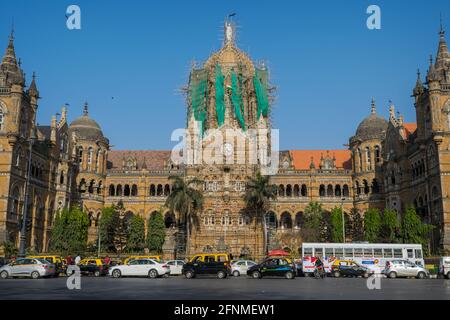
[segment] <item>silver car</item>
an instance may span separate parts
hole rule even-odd
[[[9,277],[30,277],[36,279],[42,277],[53,276],[55,273],[55,265],[43,259],[20,258],[15,261],[1,267],[0,270],[0,278],[5,279]]]
[[[415,277],[421,279],[428,278],[430,274],[426,269],[407,260],[401,259],[396,260],[386,261],[386,267],[384,271],[385,275],[390,278],[403,277]]]
[[[257,263],[251,260],[239,260],[231,264],[231,274],[236,277],[242,275],[240,274],[246,275],[247,273],[248,268],[257,264]]]

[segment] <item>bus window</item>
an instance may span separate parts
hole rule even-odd
[[[422,259],[422,250],[420,249],[415,249],[415,255],[416,259]]]
[[[393,249],[383,249],[383,257],[386,258],[391,258],[393,257],[392,250]]]
[[[374,257],[381,258],[383,257],[382,249],[380,248],[375,248],[374,251]]]
[[[333,248],[325,248],[325,256],[327,257],[334,256]]]
[[[315,248],[314,251],[314,255],[317,256],[323,256],[323,248]]]
[[[363,251],[364,258],[365,257],[373,257],[373,254],[372,249],[368,248],[364,248]]]
[[[394,258],[403,258],[403,256],[402,249],[396,249],[392,250],[394,251]]]
[[[354,248],[354,257],[362,257],[363,253],[363,249],[361,248]]]
[[[305,247],[307,248],[303,248],[303,255],[306,256],[312,256],[312,248],[310,247]]]
[[[335,248],[335,256],[339,258],[342,258],[344,256],[343,253],[343,248]]]
[[[344,256],[347,257],[352,258],[353,256],[353,248],[345,248],[344,251]]]
[[[407,249],[407,258],[411,259],[414,258],[413,253],[413,249]]]

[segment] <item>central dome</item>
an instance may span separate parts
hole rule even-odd
[[[382,117],[376,115],[376,113],[372,113],[372,114],[364,119],[359,125],[356,131],[356,137],[357,137],[363,140],[374,139],[380,139],[384,138],[388,126],[388,122]]]
[[[93,140],[103,139],[104,137],[100,126],[95,120],[91,119],[88,115],[87,108],[86,104],[83,115],[76,119],[70,124],[69,129],[71,133],[75,132],[78,137],[82,139]]]

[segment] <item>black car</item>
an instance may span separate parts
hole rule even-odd
[[[288,261],[287,259],[281,258],[268,258],[260,264],[255,265],[251,267],[247,270],[247,275],[253,278],[258,279],[264,277],[271,277],[273,276],[284,277],[288,279],[292,279],[296,276],[297,270],[296,266]]]
[[[84,259],[86,260],[82,260],[78,266],[80,269],[80,273],[86,275],[93,275],[97,277],[99,276],[103,276],[108,274],[108,265],[104,264],[102,260],[100,259]],[[68,275],[70,271],[67,271]],[[73,273],[74,271],[70,272]]]
[[[338,277],[342,276],[347,277],[357,277],[362,276],[360,277],[368,278],[372,272],[372,271],[365,267],[361,266],[356,263],[352,261],[339,261],[339,263],[331,267],[331,273],[334,277]]]
[[[211,260],[206,260],[205,262],[199,260],[195,261],[189,262],[183,265],[182,269],[182,273],[188,280],[197,276],[210,275],[214,275],[218,277],[216,278],[222,279],[226,278],[230,273],[230,266],[228,262],[223,262]]]

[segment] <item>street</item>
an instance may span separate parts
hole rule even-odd
[[[175,300],[180,299],[193,300],[236,299],[251,300],[278,299],[282,300],[297,299],[343,299],[388,300],[403,299],[450,300],[450,280],[442,279],[381,279],[381,289],[369,290],[366,285],[366,280],[361,278],[332,278],[318,279],[301,277],[290,280],[279,278],[252,279],[244,277],[232,277],[222,280],[214,278],[198,278],[188,280],[181,276],[176,277],[152,279],[144,278],[124,278],[116,279],[108,277],[101,277],[97,278],[84,276],[81,280],[81,290],[69,290],[66,286],[66,277],[42,279],[12,279],[0,280],[0,300],[17,299],[40,299],[44,300],[71,299],[150,299],[166,299]]]

